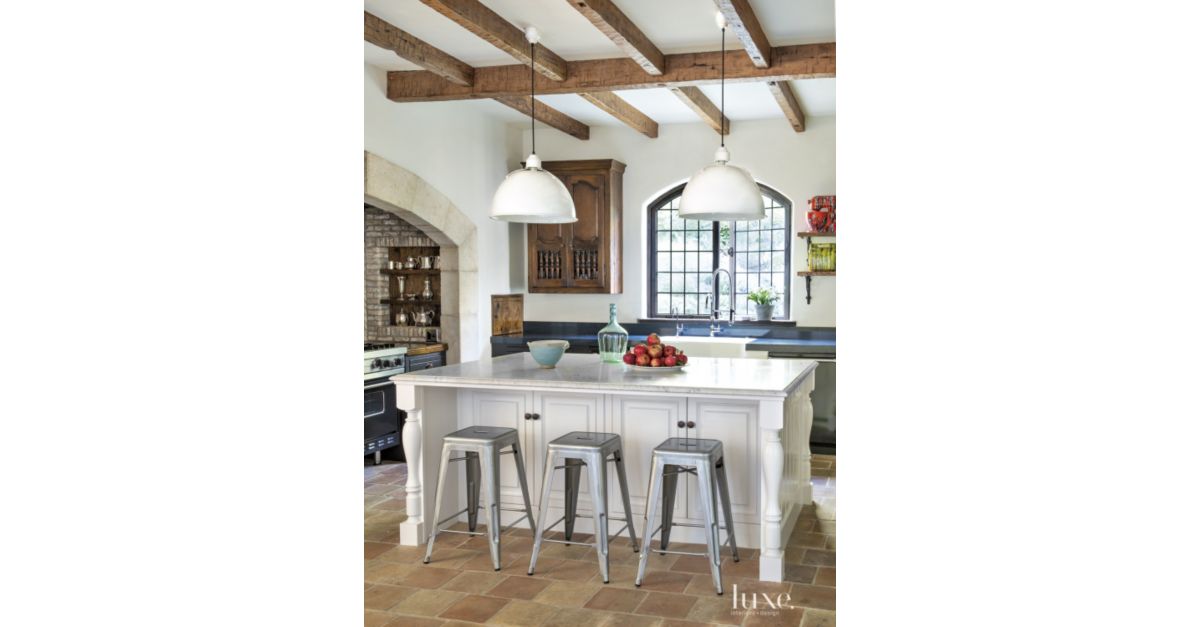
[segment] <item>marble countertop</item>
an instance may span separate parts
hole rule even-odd
[[[816,367],[817,362],[805,359],[770,360],[692,357],[683,372],[651,373],[633,371],[622,364],[603,364],[597,354],[565,354],[554,369],[541,369],[528,353],[518,353],[500,357],[457,364],[397,375],[390,378],[399,385],[409,384],[446,387],[471,387],[554,388],[608,392],[629,391],[672,394],[765,397],[785,397],[802,378]]]

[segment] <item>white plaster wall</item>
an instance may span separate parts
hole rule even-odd
[[[487,216],[493,193],[507,172],[508,133],[505,123],[462,102],[411,103],[400,104],[387,101],[385,72],[365,64],[365,150],[407,169],[431,184],[472,220],[477,229],[479,269],[476,289],[483,312],[459,312],[463,315],[474,313],[478,316],[478,337],[463,339],[463,348],[476,347],[473,354],[461,354],[462,362],[490,356],[490,294],[509,293],[510,225],[489,220]]]
[[[608,302],[617,302],[620,321],[631,321],[646,314],[645,248],[646,204],[671,187],[688,179],[692,173],[710,162],[720,138],[709,126],[697,124],[660,125],[658,139],[650,139],[626,127],[592,127],[589,141],[581,141],[552,129],[538,128],[538,154],[543,161],[556,160],[613,158],[625,163],[623,233],[624,293],[616,295],[525,294],[525,315],[527,320],[583,321],[607,321]],[[792,231],[799,231],[809,197],[835,193],[835,117],[807,118],[805,133],[796,134],[782,117],[778,119],[734,122],[726,142],[734,164],[747,168],[761,182],[780,191],[793,201]],[[792,316],[799,326],[835,326],[835,278],[813,278],[813,303],[804,303],[804,280],[793,273],[805,266],[803,240],[793,238]],[[510,137],[507,167],[516,168],[529,150],[529,128],[513,124],[509,134],[520,134],[519,143]],[[523,268],[525,247],[514,246],[514,262]],[[513,287],[524,291],[524,272],[513,273]]]

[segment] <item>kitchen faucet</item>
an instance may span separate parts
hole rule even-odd
[[[711,305],[710,318],[710,336],[714,336],[722,330],[717,321],[720,310],[719,307],[719,274],[724,273],[730,286],[731,300],[735,292],[732,277],[728,270],[721,268],[716,268],[712,274],[712,291],[709,297]],[[729,321],[732,326],[734,320],[735,310],[731,304],[729,311]]]

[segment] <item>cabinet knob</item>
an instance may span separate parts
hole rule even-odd
[[[524,415],[524,419],[527,420],[531,420],[532,418],[532,414],[527,412]]]
[[[532,415],[532,419],[535,420],[539,420],[540,418],[540,414],[536,413],[533,413]]]
[[[690,428],[695,428],[695,426],[696,426],[694,421],[688,421],[687,423],[687,427]]]
[[[685,421],[681,420],[680,419],[677,423],[677,427],[680,428],[684,428],[686,424]]]

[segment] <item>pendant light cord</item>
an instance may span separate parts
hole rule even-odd
[[[721,33],[721,119],[719,123],[721,131],[721,147],[725,147],[724,136],[725,138],[726,120],[724,114],[724,105],[725,101],[724,96],[725,60],[725,28],[722,26]]]
[[[534,126],[536,101],[534,97],[534,86],[535,44],[530,41],[530,62],[531,108],[531,154],[536,154],[536,138]]]

